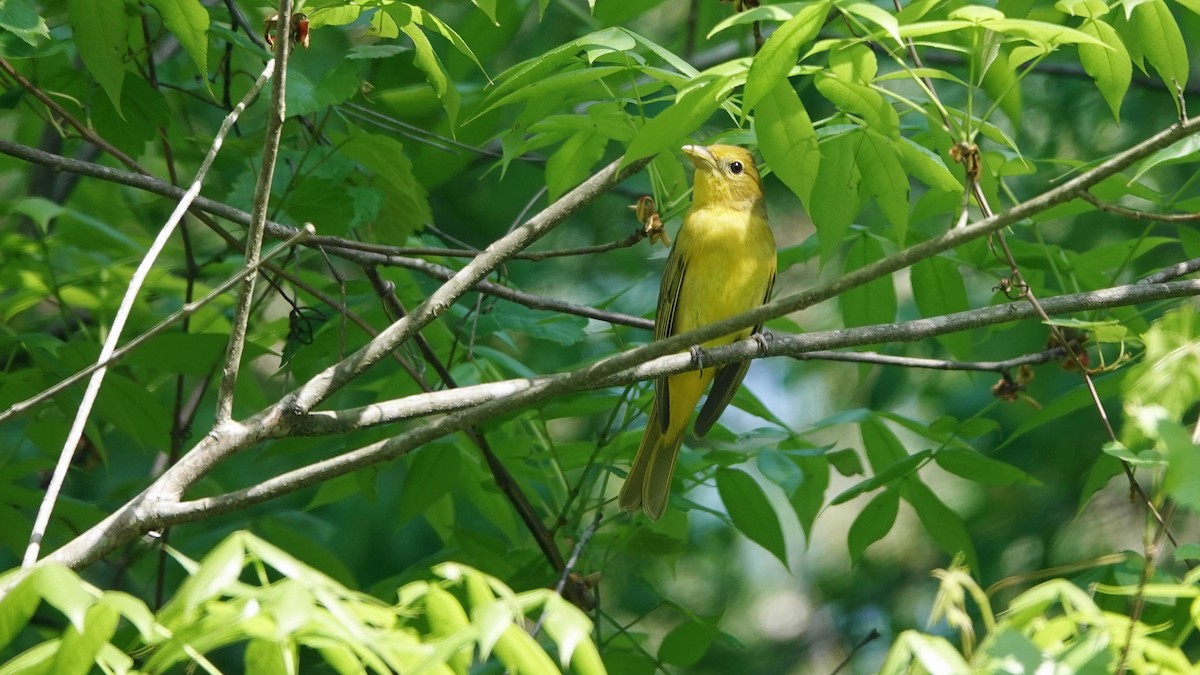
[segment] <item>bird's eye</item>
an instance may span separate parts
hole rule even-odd
[[[742,163],[738,161],[735,161],[730,164],[730,170],[734,175],[743,173],[744,168]]]

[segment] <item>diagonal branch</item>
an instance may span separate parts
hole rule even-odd
[[[351,411],[315,412],[299,418],[285,429],[265,430],[252,420],[236,427],[238,433],[220,437],[209,434],[189,454],[224,451],[227,445],[242,447],[275,436],[344,431],[349,427],[333,428],[356,419],[367,424],[427,413],[403,406],[423,402],[427,409],[443,406],[437,412],[456,412],[402,434],[281,475],[245,489],[186,502],[166,498],[158,483],[48,557],[75,568],[85,566],[150,528],[202,520],[216,514],[238,510],[398,456],[465,427],[555,396],[587,389],[614,386],[695,369],[695,365],[688,353],[659,357],[607,376],[598,376],[591,367],[533,380],[515,380],[420,395]],[[910,342],[959,331],[1034,318],[1035,310],[1023,301],[919,320],[782,337],[772,340],[765,353],[753,338],[705,351],[706,367],[765,356],[797,356],[819,350],[892,342]],[[1041,305],[1049,314],[1059,314],[1143,303],[1200,294],[1200,279],[1156,284],[1137,284],[1045,299]],[[455,405],[454,396],[464,397]]]

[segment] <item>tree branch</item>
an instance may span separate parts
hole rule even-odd
[[[202,520],[213,515],[241,509],[398,456],[445,435],[490,418],[565,393],[651,379],[696,368],[689,354],[674,354],[649,361],[613,375],[597,376],[592,367],[532,380],[518,380],[411,397],[437,399],[453,394],[470,396],[479,403],[402,434],[281,475],[245,489],[186,502],[168,499],[154,486],[48,557],[73,567],[86,565],[146,530],[161,526]],[[1036,317],[1034,309],[1022,301],[943,316],[900,323],[837,330],[775,338],[764,353],[753,338],[705,351],[705,367],[765,356],[793,356],[819,350],[889,342],[909,342],[958,331]],[[1051,315],[1108,308],[1200,294],[1200,279],[1156,284],[1137,284],[1046,299],[1041,304]],[[266,429],[265,420],[250,420],[244,425],[234,425],[228,434],[208,435],[188,454],[225,452],[228,447],[240,447],[301,429],[306,420],[323,418],[346,419],[351,411],[336,413],[311,413],[287,428]],[[393,410],[393,402],[383,402],[362,410],[372,414]]]
[[[231,420],[234,391],[237,382],[249,321],[258,266],[264,234],[267,211],[282,131],[286,118],[286,102],[285,97],[288,59],[291,43],[289,38],[292,9],[292,0],[278,0],[275,58],[269,63],[278,64],[273,85],[270,112],[267,119],[261,164],[252,202],[252,216],[245,249],[245,268],[251,272],[245,277],[236,302],[230,328],[230,335],[215,410],[215,423],[218,427]]]

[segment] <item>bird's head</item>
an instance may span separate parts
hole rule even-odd
[[[759,173],[751,153],[744,148],[727,145],[714,145],[708,146],[688,145],[681,148],[695,166],[694,193],[694,204],[699,205],[718,203],[730,205],[744,204],[750,209],[760,204],[763,196]]]

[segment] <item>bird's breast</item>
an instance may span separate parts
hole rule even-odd
[[[776,269],[776,251],[772,233],[760,210],[743,210],[707,208],[689,212],[679,236],[679,244],[686,253],[686,272],[681,288],[674,333],[680,332],[708,324],[751,309],[762,304]],[[726,337],[705,344],[719,344],[728,342],[730,338]],[[739,338],[749,333],[747,329],[734,336]]]

